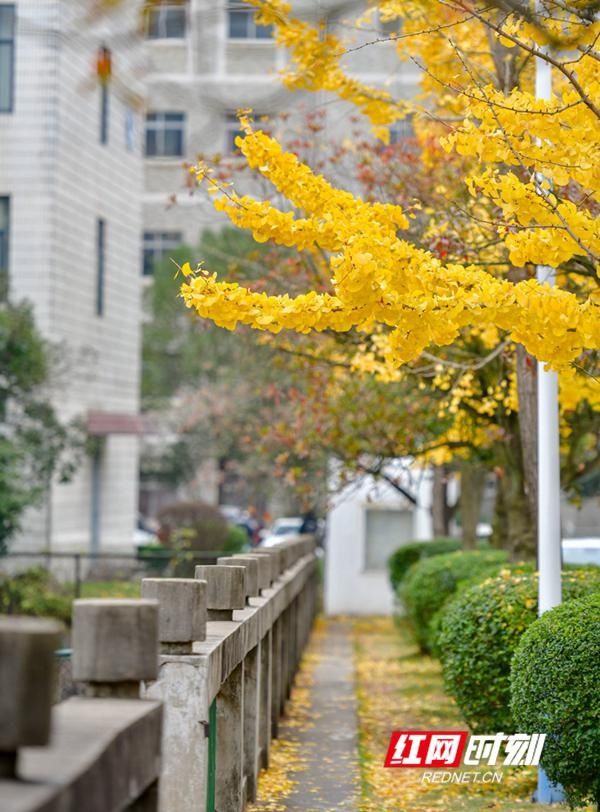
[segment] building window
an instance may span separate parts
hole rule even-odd
[[[16,16],[14,4],[0,4],[0,112],[12,112],[14,100],[14,67],[15,45],[15,22]]]
[[[236,144],[235,141],[238,136],[244,137],[245,134],[240,125],[238,117],[235,113],[226,114],[225,123],[225,153],[239,153],[239,149]],[[255,122],[260,122],[260,129],[267,133],[269,114],[263,113],[253,112],[252,117]]]
[[[96,226],[96,316],[103,316],[104,312],[105,275],[106,253],[106,222],[102,219],[98,219]]]
[[[225,143],[225,151],[228,153],[239,152],[239,150],[235,143],[236,138],[240,136],[244,137],[244,133],[240,126],[240,123],[236,114],[228,114],[226,118],[225,128],[226,132]]]
[[[9,258],[10,213],[10,198],[6,196],[1,196],[0,199],[0,300],[4,299],[8,288]]]
[[[184,136],[185,114],[173,112],[156,112],[146,114],[146,125],[145,154],[149,157],[182,157],[184,153]]]
[[[157,262],[174,252],[182,243],[182,234],[179,232],[144,232],[143,239],[143,276],[152,276]]]
[[[366,509],[365,545],[365,569],[381,571],[387,569],[387,563],[392,553],[401,546],[414,538],[413,527],[413,514],[410,510],[392,509]]]
[[[132,152],[136,149],[138,138],[138,123],[136,113],[131,108],[127,108],[125,115],[125,144],[127,152]]]
[[[230,39],[254,39],[263,40],[272,39],[273,35],[273,26],[257,24],[255,18],[255,9],[242,2],[229,2],[227,7],[228,19],[228,35]]]
[[[109,109],[109,94],[107,85],[103,84],[101,87],[100,106],[100,143],[104,145],[108,143],[108,131]]]
[[[415,137],[415,133],[413,123],[413,119],[412,115],[408,115],[407,117],[394,123],[394,124],[389,127],[390,137],[389,144],[397,144],[401,143],[407,139],[411,139]]]
[[[186,31],[186,9],[184,4],[171,3],[167,2],[161,3],[159,2],[148,9],[147,37],[150,39],[181,39],[185,37]]]

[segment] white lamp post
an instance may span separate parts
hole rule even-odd
[[[539,595],[539,615],[561,603],[561,555],[559,437],[558,378],[556,372],[544,370],[544,363],[538,362],[537,369],[538,379],[538,539]],[[536,56],[536,98],[549,99],[551,95],[551,64]],[[537,280],[553,285],[555,281],[554,269],[547,266],[537,265]]]
[[[538,465],[538,564],[539,574],[538,597],[538,611],[540,615],[561,603],[561,551],[559,425],[558,394],[558,377],[556,372],[545,370],[542,362],[537,363]],[[552,91],[551,64],[536,56],[536,98],[549,99]],[[552,785],[541,767],[538,772],[538,786],[536,800],[540,803],[549,803],[563,801],[564,797],[561,786]],[[555,283],[555,273],[553,268],[537,265],[537,278],[539,282]]]

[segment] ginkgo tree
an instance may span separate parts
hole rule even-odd
[[[424,160],[430,140],[466,158],[463,181],[471,197],[468,217],[494,231],[497,249],[509,263],[473,262],[472,252],[449,259],[414,241],[409,234],[411,212],[398,203],[362,198],[322,177],[242,115],[244,135],[237,143],[250,168],[266,178],[292,208],[238,194],[218,182],[203,163],[195,169],[199,182],[206,182],[218,208],[237,226],[250,229],[257,242],[270,241],[312,254],[324,267],[329,287],[275,295],[219,278],[209,269],[184,267],[188,278],[181,290],[187,305],[219,325],[232,330],[239,323],[274,333],[289,329],[300,333],[357,331],[369,338],[352,361],[354,368],[393,380],[402,366],[415,363],[427,350],[453,346],[470,332],[494,331],[517,346],[517,384],[530,354],[563,373],[563,397],[573,408],[583,401],[598,406],[598,384],[576,370],[592,371],[600,338],[597,262],[600,246],[595,217],[598,205],[598,53],[593,49],[600,29],[584,8],[548,1],[535,16],[516,6],[506,11],[483,4],[388,0],[377,4],[382,19],[402,19],[397,45],[399,58],[411,58],[422,68],[424,99],[420,107],[395,100],[385,91],[364,85],[342,71],[343,42],[294,16],[289,6],[276,0],[251,0],[264,24],[273,24],[277,41],[291,53],[291,65],[282,80],[292,89],[325,90],[357,106],[372,124],[376,135],[385,139],[388,125],[414,111]],[[533,56],[551,60],[557,74],[556,93],[550,101],[536,100],[533,94]],[[553,289],[533,279],[533,264],[549,264],[559,268],[559,286]],[[525,412],[526,400],[519,386],[519,412]],[[440,228],[440,218],[432,211],[430,228]]]
[[[197,272],[182,289],[185,302],[228,329],[240,322],[271,331],[345,330],[380,324],[390,328],[381,355],[393,368],[415,358],[429,345],[449,345],[466,325],[494,325],[506,331],[534,355],[556,368],[565,367],[588,349],[597,349],[600,341],[599,305],[593,291],[584,300],[564,289],[551,289],[531,279],[513,283],[469,265],[446,264],[401,238],[407,219],[399,206],[364,202],[347,191],[335,188],[242,116],[245,137],[238,144],[249,165],[265,177],[304,215],[278,209],[269,203],[231,193],[214,203],[237,225],[251,229],[256,241],[272,241],[301,249],[320,248],[330,252],[331,293],[270,296],[217,280],[210,270]],[[577,256],[593,262],[600,250],[600,243],[590,203],[597,181],[596,97],[598,91],[597,62],[590,48],[598,26],[591,23],[578,40],[585,52],[578,57],[577,70],[565,70],[564,85],[551,101],[537,100],[523,89],[504,90],[469,79],[470,69],[466,64],[464,84],[455,88],[465,107],[465,121],[446,137],[447,147],[478,156],[481,168],[466,181],[475,194],[485,195],[500,206],[505,215],[499,226],[515,264],[538,263],[559,265]],[[376,132],[407,112],[384,93],[344,76],[337,58],[343,45],[332,36],[320,37],[317,30],[293,17],[288,4],[254,0],[263,23],[275,25],[277,41],[291,50],[297,72],[284,78],[288,86],[329,90],[356,104],[375,125]],[[530,52],[541,53],[540,31],[520,22],[471,10],[468,22],[454,24],[458,44],[463,24],[469,33],[478,24],[485,38],[496,29],[500,38]],[[562,187],[575,183],[583,203],[563,197],[550,184]],[[534,174],[543,173],[544,181],[537,185]]]

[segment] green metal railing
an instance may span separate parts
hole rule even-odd
[[[215,812],[215,795],[216,773],[216,747],[217,725],[217,701],[215,697],[210,707],[209,716],[209,732],[208,755],[207,795],[207,812]]]

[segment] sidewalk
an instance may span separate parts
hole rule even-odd
[[[292,743],[301,763],[301,770],[290,776],[293,783],[291,791],[274,806],[268,798],[262,799],[259,781],[259,801],[250,808],[258,812],[276,809],[288,812],[357,812],[359,779],[358,764],[356,703],[353,680],[353,654],[350,622],[330,620],[323,627],[323,631],[314,634],[308,650],[308,659],[313,658],[312,675],[307,692],[306,706],[302,711],[310,725],[300,725],[293,715],[283,719],[280,725],[279,737],[281,741]]]

